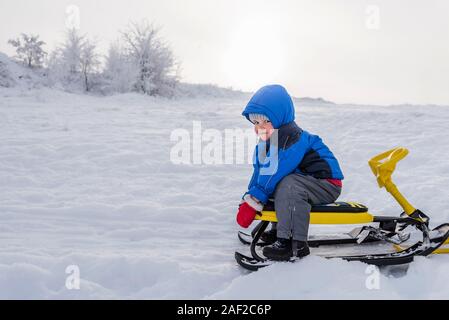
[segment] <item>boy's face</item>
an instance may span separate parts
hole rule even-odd
[[[272,135],[274,131],[274,129],[272,123],[268,120],[257,120],[253,121],[255,127],[255,131],[259,138],[265,141],[269,140]]]

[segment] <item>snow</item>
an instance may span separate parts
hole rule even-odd
[[[46,88],[28,90],[20,86],[0,89],[0,298],[89,299],[119,298],[124,299],[332,299],[445,299],[449,298],[448,256],[442,255],[416,259],[406,272],[381,270],[378,289],[368,289],[366,283],[370,276],[366,265],[310,256],[297,264],[281,263],[250,274],[237,266],[233,256],[234,250],[248,250],[237,241],[235,217],[237,205],[250,177],[251,165],[175,165],[170,161],[171,131],[180,128],[192,131],[192,121],[201,121],[203,129],[249,128],[249,124],[240,114],[249,96],[242,94],[212,94],[201,98],[187,97],[172,100],[131,94],[102,97],[72,94]],[[449,221],[449,211],[446,206],[449,193],[448,130],[449,106],[366,106],[311,103],[297,100],[297,122],[305,129],[320,135],[338,157],[345,175],[344,190],[340,200],[357,201],[366,205],[377,215],[398,215],[402,211],[385,190],[379,190],[366,162],[370,157],[397,146],[409,147],[410,155],[398,164],[394,180],[411,202],[431,217],[431,227]],[[66,268],[72,265],[79,267],[81,282],[79,290],[68,290]],[[330,227],[313,226],[313,230],[332,231]]]
[[[18,87],[24,89],[37,88],[41,88],[46,81],[44,77],[44,72],[37,70],[31,70],[25,67],[19,63],[13,60],[6,55],[0,51],[0,88],[7,88]]]

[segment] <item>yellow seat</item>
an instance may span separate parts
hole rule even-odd
[[[353,202],[337,202],[332,204],[316,205],[312,206],[310,216],[310,224],[360,224],[373,222],[374,217],[368,212],[368,208],[361,204]],[[257,215],[255,219],[257,220],[273,222],[277,222],[276,212],[275,212],[273,202],[268,202],[263,211]]]

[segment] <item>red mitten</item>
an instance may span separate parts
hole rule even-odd
[[[248,228],[252,222],[253,222],[257,212],[254,208],[252,208],[246,201],[239,206],[239,209],[237,215],[237,223],[244,228]]]

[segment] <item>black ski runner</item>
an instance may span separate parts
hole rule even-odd
[[[334,256],[326,257],[324,258],[333,259],[337,258],[349,261],[357,261],[378,266],[395,265],[405,264],[412,262],[415,256],[427,256],[439,248],[449,237],[449,224],[445,223],[435,228],[430,233],[426,227],[423,231],[423,241],[418,241],[413,245],[401,251],[392,253],[365,255],[341,256]],[[259,258],[258,259],[244,255],[238,252],[235,253],[235,258],[238,264],[244,268],[251,271],[256,271],[261,268],[277,263],[278,262],[259,257],[254,251],[255,244],[252,245],[252,254]],[[297,258],[292,258],[289,262],[295,262],[301,259]],[[259,233],[260,229],[256,231]]]
[[[308,245],[313,248],[323,246],[329,245],[352,244],[358,244],[358,238],[349,236],[348,234],[337,234],[335,235],[328,235],[325,237],[320,237],[312,238],[308,240]],[[251,245],[253,239],[253,235],[241,231],[238,232],[238,237],[241,243],[245,245]],[[372,238],[371,237],[364,240],[363,243],[376,242],[380,241],[380,239]],[[271,243],[259,242],[255,246],[262,247],[269,245]]]

